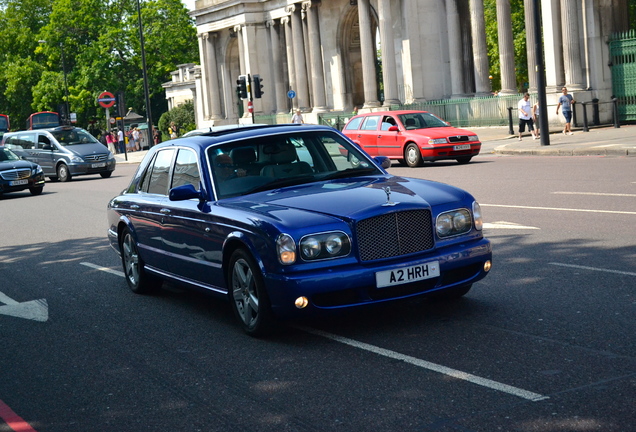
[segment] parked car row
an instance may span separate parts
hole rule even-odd
[[[3,169],[2,179],[12,183],[4,185],[2,191],[9,191],[22,190],[28,187],[34,195],[41,193],[44,185],[44,177],[48,177],[53,181],[68,182],[75,176],[82,175],[98,174],[104,178],[109,178],[116,167],[116,161],[114,155],[102,144],[86,130],[71,126],[61,126],[52,128],[5,133],[1,144],[2,153],[6,159],[2,165]],[[27,171],[21,171],[17,174],[13,171],[28,166],[37,166],[37,184],[33,185],[31,181],[24,183],[25,178],[8,179],[15,175],[24,175]],[[22,185],[27,187],[19,189]]]

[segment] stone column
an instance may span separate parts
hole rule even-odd
[[[566,85],[570,91],[584,89],[586,86],[584,81],[583,70],[580,52],[580,40],[577,7],[577,2],[574,0],[561,0],[562,33],[563,37],[563,53]]]
[[[274,92],[274,98],[276,106],[275,111],[278,113],[282,113],[286,112],[286,96],[287,90],[284,85],[282,59],[280,45],[280,38],[277,30],[275,21],[270,20],[265,23],[269,29],[271,46],[272,48],[272,62],[273,76],[271,82],[272,86],[271,91]]]
[[[462,74],[462,54],[461,31],[459,17],[456,0],[445,0],[446,6],[446,12],[449,47],[450,75],[451,79],[451,98],[460,98],[465,97],[465,93]]]
[[[378,0],[379,29],[381,42],[383,81],[384,91],[384,106],[397,105],[401,103],[398,95],[397,74],[392,17],[390,0]]]
[[[313,112],[322,112],[326,111],[325,83],[322,56],[318,10],[319,3],[312,3],[312,1],[306,1],[301,4],[307,16],[308,39],[309,45],[310,61],[312,74],[311,74],[313,94]]]
[[[533,6],[533,0],[524,0],[524,18],[526,34],[526,42],[527,60],[529,80],[529,86],[528,90],[531,94],[537,92],[537,65],[536,40],[534,32],[535,24]]]
[[[242,30],[243,26],[239,25],[233,27],[238,39],[239,57],[239,66],[240,74],[247,74],[245,58],[244,36]]]
[[[491,95],[489,76],[489,63],[487,54],[487,50],[484,13],[483,0],[470,0],[471,24],[471,31],[473,43],[473,52],[475,71],[475,78],[476,96],[487,96]]]
[[[375,63],[375,49],[371,32],[371,28],[370,7],[369,0],[358,0],[358,7],[361,53],[364,94],[365,100],[363,108],[377,107],[381,105],[377,99],[377,87]]]
[[[511,18],[510,0],[496,0],[498,31],[499,52],[501,79],[502,87],[499,93],[503,95],[518,94],[517,90],[515,70],[514,49]]]
[[[293,90],[297,92],[296,78],[295,71],[295,63],[293,47],[293,39],[291,27],[291,20],[289,16],[281,17],[281,26],[283,27],[285,35],[286,53],[288,70],[289,90]],[[296,97],[292,99],[292,108],[295,110],[298,106],[298,98]]]
[[[208,33],[198,34],[199,50],[200,55],[201,87],[201,111],[200,116],[204,121],[209,117],[208,104],[208,86],[207,77],[208,73],[207,68],[208,63],[207,58],[207,47]]]
[[[306,71],[306,59],[304,49],[304,45],[302,25],[300,14],[295,5],[291,5],[285,9],[291,16],[292,41],[294,56],[294,65],[297,87],[296,91],[298,102],[298,107],[304,111],[308,110],[309,93],[308,92],[308,81]]]
[[[544,42],[545,61],[546,71],[546,91],[549,93],[555,92],[560,94],[561,88],[565,83],[563,63],[563,50],[562,52],[563,41],[561,27],[560,2],[552,0],[541,0],[542,26]]]
[[[221,119],[222,117],[221,98],[217,66],[216,53],[216,46],[215,42],[216,38],[216,33],[208,33],[207,42],[207,57],[206,70],[207,80],[208,90],[208,118],[211,120]]]

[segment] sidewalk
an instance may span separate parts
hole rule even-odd
[[[496,154],[521,155],[572,156],[591,155],[636,156],[636,125],[624,125],[619,128],[609,126],[589,128],[589,132],[583,132],[582,128],[573,128],[574,135],[564,135],[561,128],[551,127],[549,138],[551,145],[541,145],[541,139],[533,140],[531,135],[527,132],[523,134],[522,142],[518,140],[518,135],[509,135],[509,127],[473,128],[468,128],[477,133],[482,143],[482,154],[492,153]],[[515,127],[515,134],[519,130]]]
[[[541,145],[541,139],[534,140],[528,132],[524,133],[522,141],[518,141],[518,135],[509,135],[509,127],[487,127],[467,128],[477,134],[482,142],[482,150],[480,154],[524,155],[567,156],[580,156],[585,155],[596,156],[600,155],[625,156],[636,156],[636,125],[624,125],[619,128],[609,126],[589,128],[589,132],[585,132],[580,128],[573,128],[574,135],[563,135],[560,128],[552,128],[549,135],[550,145],[546,146]],[[129,163],[139,164],[148,151],[135,151],[127,154],[127,161],[124,154],[115,155],[118,164]]]

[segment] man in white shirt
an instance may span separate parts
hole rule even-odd
[[[522,134],[525,130],[527,124],[528,129],[532,136],[533,140],[536,139],[532,117],[532,107],[529,101],[530,94],[525,93],[522,99],[518,102],[519,124],[519,141],[523,140],[522,139]]]

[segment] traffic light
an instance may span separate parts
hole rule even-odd
[[[248,99],[247,77],[246,75],[240,75],[237,81],[237,93],[240,99]]]
[[[262,81],[260,77],[261,76],[256,74],[252,76],[253,80],[253,94],[254,98],[261,98],[263,93],[264,93],[262,89],[263,88]]]
[[[119,91],[115,93],[116,104],[117,110],[116,112],[118,117],[124,117],[126,114],[126,109],[124,93],[123,91]]]

